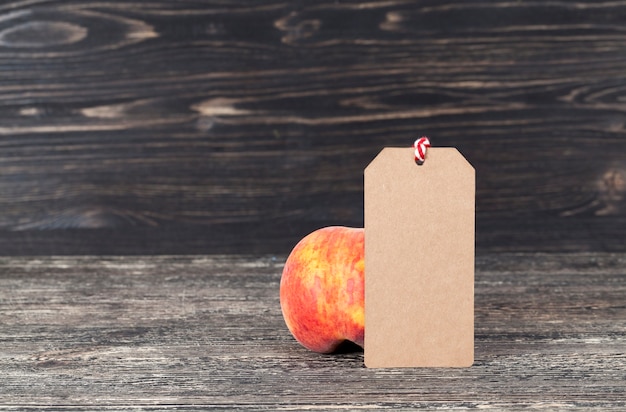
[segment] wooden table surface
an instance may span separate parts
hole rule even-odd
[[[477,257],[475,299],[475,366],[465,369],[365,369],[362,352],[323,355],[309,352],[296,343],[284,325],[278,299],[279,282],[284,258],[273,256],[46,257],[7,257],[0,260],[0,410],[203,410],[210,408],[259,410],[404,409],[423,407],[446,409],[482,408],[515,410],[544,409],[625,410],[626,402],[626,254],[579,253],[575,254],[488,254]]]

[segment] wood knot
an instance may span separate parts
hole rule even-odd
[[[286,32],[282,38],[282,42],[288,44],[294,44],[306,39],[311,38],[314,34],[318,32],[321,26],[321,21],[317,19],[301,19],[297,13],[291,13],[291,14],[275,22],[275,27],[284,32]]]
[[[615,215],[620,213],[621,209],[624,205],[624,200],[626,192],[626,171],[619,169],[608,169],[597,182],[598,190],[598,195],[600,203],[603,207],[596,212],[597,215]]]
[[[385,15],[385,20],[379,24],[380,29],[385,30],[393,31],[398,29],[400,25],[405,19],[402,13],[393,11],[389,12]]]
[[[124,47],[158,37],[153,27],[145,22],[117,14],[118,10],[113,8],[108,13],[105,6],[96,10],[87,5],[83,5],[69,8],[56,7],[36,8],[2,14],[0,21],[0,47],[7,49],[17,49],[21,53],[28,51],[31,57],[55,58],[69,56],[73,56],[83,53],[95,53]]]
[[[66,45],[76,43],[84,39],[88,35],[88,30],[84,27],[71,23],[56,21],[31,21],[7,28],[0,32],[0,44],[7,47],[18,48],[39,48]]]

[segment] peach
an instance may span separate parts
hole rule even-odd
[[[349,341],[363,348],[364,334],[364,229],[338,226],[332,226],[317,230],[306,236],[294,247],[285,264],[280,284],[280,302],[283,315],[288,328],[297,341],[310,350],[322,353],[332,353],[345,341]]]

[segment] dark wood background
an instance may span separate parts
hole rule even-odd
[[[487,2],[483,1],[276,1],[184,0],[128,2],[17,0],[0,4],[0,254],[288,253],[295,242],[314,228],[333,224],[360,226],[363,222],[363,168],[385,146],[409,146],[421,134],[430,136],[435,146],[456,146],[477,169],[477,251],[626,251],[626,1]]]

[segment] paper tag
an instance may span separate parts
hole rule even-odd
[[[472,365],[474,356],[474,250],[475,228],[475,173],[473,168],[455,148],[430,148],[424,165],[415,164],[413,148],[384,148],[364,171],[365,275],[365,328],[364,357],[366,367],[467,367]]]

